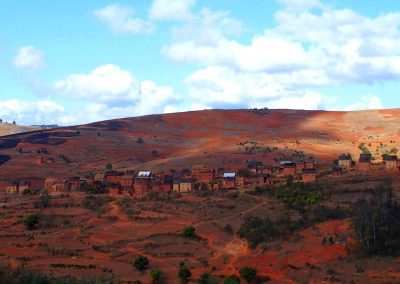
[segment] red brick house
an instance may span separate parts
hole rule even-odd
[[[226,189],[232,189],[236,187],[236,174],[234,173],[224,173],[223,180],[223,188]]]
[[[370,154],[360,154],[358,168],[358,170],[363,171],[369,171],[371,169],[371,165],[372,155]]]
[[[204,170],[206,171],[201,171],[197,176],[197,180],[200,182],[204,183],[208,183],[207,184],[213,180],[215,176],[215,172],[211,170]]]
[[[314,169],[303,169],[301,177],[301,181],[305,183],[312,183],[316,182],[317,177],[316,174],[316,170]]]
[[[303,161],[299,161],[301,162],[296,162],[296,166],[295,173],[297,174],[301,174],[304,168],[306,168],[306,163]]]
[[[94,177],[94,181],[97,182],[99,182],[104,183],[105,181],[105,174],[103,173],[97,173]]]
[[[295,176],[296,172],[296,164],[292,162],[284,162],[280,164],[282,165],[281,166],[280,173],[283,176]]]
[[[133,188],[135,178],[133,174],[126,174],[122,176],[121,181],[121,186],[124,187],[129,187]]]
[[[117,196],[121,194],[121,185],[117,184],[111,184],[106,187],[107,191],[110,196]]]
[[[15,194],[19,193],[19,183],[16,181],[12,181],[14,182],[8,182],[5,187],[5,193],[8,194]]]
[[[134,188],[135,197],[140,198],[145,196],[146,195],[147,195],[151,188],[151,178],[152,176],[151,171],[140,171],[135,179]]]
[[[195,164],[194,166],[193,164],[191,171],[193,178],[198,178],[201,172],[207,171],[207,169],[205,165],[201,164]]]
[[[110,172],[106,172],[105,176],[106,180],[106,183],[111,184],[121,184],[122,180],[122,178],[124,175],[124,173],[115,171],[108,171]]]
[[[80,186],[80,177],[70,177],[69,179],[68,177],[67,183],[68,181],[68,186],[69,190],[78,190]]]
[[[351,168],[353,163],[352,158],[350,154],[343,154],[339,156],[338,162],[338,166],[343,169],[349,169]]]
[[[384,159],[385,168],[389,170],[398,169],[398,157],[395,155],[386,155],[385,154]]]

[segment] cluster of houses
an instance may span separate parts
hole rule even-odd
[[[84,185],[101,188],[105,192],[113,196],[124,195],[140,198],[151,192],[166,192],[171,191],[179,193],[186,193],[196,189],[207,189],[211,190],[244,188],[248,186],[282,185],[287,183],[289,179],[294,182],[314,183],[317,179],[316,164],[314,160],[303,161],[280,161],[278,166],[265,165],[259,161],[248,162],[247,167],[234,171],[225,170],[224,168],[210,169],[203,165],[193,165],[192,168],[167,173],[163,171],[155,172],[144,170],[136,172],[132,171],[106,171],[80,177],[58,178],[49,177],[44,180],[44,187],[46,191],[53,195],[79,190]],[[368,171],[374,169],[378,164],[373,162],[372,154],[361,154],[357,164],[352,158],[350,154],[341,154],[334,166],[334,173],[350,170]],[[34,189],[33,184],[29,181],[14,182],[7,183],[4,189],[5,194],[21,193],[30,189]],[[399,168],[399,162],[397,156],[391,155],[386,155],[383,162],[379,166],[390,170]]]
[[[301,161],[295,163],[291,161],[281,161],[279,166],[266,166],[261,162],[254,161],[247,164],[247,168],[236,171],[228,171],[223,168],[215,169],[210,169],[203,165],[193,165],[191,169],[186,169],[165,173],[162,171],[157,173],[146,170],[136,172],[130,171],[125,172],[117,171],[111,171],[99,172],[95,175],[91,174],[80,177],[58,178],[49,177],[44,180],[44,189],[51,194],[55,195],[77,190],[84,185],[93,186],[100,186],[104,191],[113,196],[120,195],[134,196],[139,198],[144,196],[151,192],[166,192],[171,191],[179,193],[186,193],[196,189],[206,189],[213,190],[242,188],[249,185],[270,185],[285,184],[289,176],[293,176],[293,181],[310,182],[315,182],[317,177],[316,166],[314,161]],[[5,193],[9,194],[16,193],[21,193],[26,190],[31,189],[29,182],[14,182],[8,184],[5,188]]]
[[[343,154],[339,156],[336,170],[348,170],[355,169],[361,171],[370,171],[374,169],[399,170],[400,164],[397,155],[383,155],[383,163],[373,163],[373,156],[370,154],[360,154],[358,164],[352,158],[351,154]]]

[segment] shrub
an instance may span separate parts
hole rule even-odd
[[[136,269],[140,271],[144,271],[148,266],[149,265],[149,261],[147,257],[139,255],[135,260],[134,259],[133,265]]]
[[[392,255],[396,256],[400,254],[400,240],[398,236],[400,235],[400,207],[396,202],[392,188],[383,186],[374,190],[373,198],[369,201],[361,199],[356,202],[353,208],[353,223],[361,249],[361,253],[368,256],[379,255],[385,256]]]
[[[257,270],[248,266],[244,266],[240,268],[239,272],[241,276],[241,277],[247,281],[247,283],[251,283],[256,280],[257,276]]]
[[[240,284],[240,282],[241,282],[239,277],[235,275],[229,275],[231,276],[226,276],[224,279],[224,284]]]
[[[182,283],[187,283],[190,278],[192,275],[192,274],[189,268],[186,267],[184,262],[180,262],[179,265],[178,276]]]
[[[231,225],[230,224],[226,224],[224,228],[224,231],[229,234],[232,234],[234,231]]]
[[[183,236],[186,238],[191,238],[195,237],[195,228],[192,226],[188,226],[183,229]]]
[[[113,167],[111,163],[107,163],[105,166],[105,170],[110,171],[111,171]]]
[[[29,215],[28,215],[23,218],[23,222],[28,230],[33,230],[39,222],[39,218],[38,214],[31,214]]]
[[[157,269],[154,269],[150,271],[150,275],[152,279],[152,283],[154,284],[158,284],[163,283],[163,275],[161,270]]]

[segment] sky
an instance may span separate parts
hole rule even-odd
[[[50,0],[3,0],[0,10],[0,118],[4,121],[14,121],[24,125],[43,124],[74,125],[115,118],[206,109],[271,108],[350,110],[400,108],[400,5],[396,0],[255,0],[249,1],[227,0],[91,0],[54,1]]]

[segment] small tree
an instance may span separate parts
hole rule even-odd
[[[31,214],[29,215],[28,215],[23,218],[23,222],[28,230],[33,230],[39,222],[39,218],[38,214]]]
[[[161,270],[158,269],[154,269],[150,271],[150,275],[152,279],[152,283],[155,284],[159,284],[163,283],[163,275]]]
[[[134,261],[133,266],[140,271],[144,271],[148,266],[149,265],[149,261],[147,257],[139,255]]]
[[[239,272],[241,276],[241,277],[247,281],[247,283],[251,283],[256,280],[257,276],[257,270],[248,266],[244,266],[240,268]]]
[[[192,226],[188,226],[183,229],[183,234],[185,238],[193,238],[195,235],[195,228]]]
[[[224,284],[240,284],[240,282],[241,282],[239,277],[235,275],[229,275],[231,276],[226,276],[224,279]]]
[[[111,171],[113,167],[111,163],[107,163],[105,167],[105,168],[107,171]]]
[[[210,274],[211,273],[205,272],[203,273],[202,273],[198,281],[198,284],[207,284],[211,283],[211,281],[214,279],[212,279]],[[214,283],[213,281],[212,284],[213,283]]]
[[[16,125],[16,123],[17,122],[13,121],[13,125]]]
[[[187,283],[189,279],[192,275],[192,274],[189,268],[186,267],[184,262],[180,262],[179,265],[178,276],[182,283]]]

